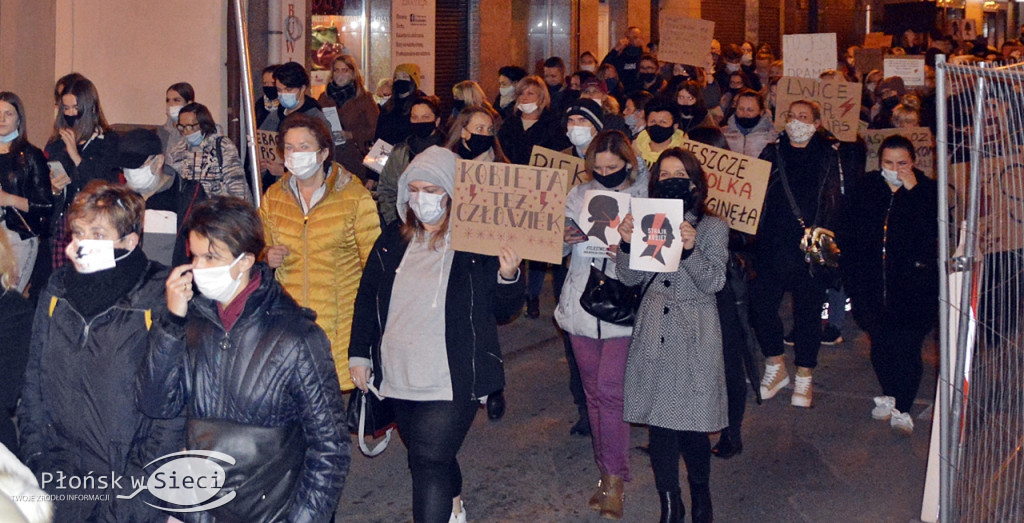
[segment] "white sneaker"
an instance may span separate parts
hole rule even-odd
[[[893,429],[905,435],[911,435],[913,432],[914,424],[909,412],[900,412],[894,408],[892,410],[892,416],[890,420],[890,424]]]
[[[812,376],[804,376],[796,375],[794,390],[791,400],[791,405],[796,407],[809,408],[812,406]]]
[[[872,418],[878,420],[889,420],[891,417],[894,410],[895,398],[890,396],[879,396],[873,398],[875,405],[871,412]]]
[[[782,389],[790,384],[790,379],[788,374],[784,368],[784,364],[766,364],[764,374],[760,386],[760,395],[763,400],[771,399]]]
[[[460,507],[461,509],[458,515],[452,513],[449,520],[449,523],[467,523],[467,516],[464,504],[460,499]]]

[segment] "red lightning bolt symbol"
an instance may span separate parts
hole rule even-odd
[[[852,98],[847,100],[842,104],[839,107],[843,109],[842,116],[845,116],[854,106],[854,102]]]

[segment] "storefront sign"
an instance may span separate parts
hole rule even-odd
[[[417,64],[421,72],[421,80],[419,88],[427,94],[434,94],[435,46],[435,27],[436,17],[435,0],[393,0],[391,4],[392,17],[391,22],[392,38],[391,57],[392,69],[400,64],[409,63]]]
[[[307,25],[306,12],[306,2],[301,0],[284,0],[281,4],[281,18],[280,25],[282,32],[280,55],[280,63],[296,62],[305,66],[307,57],[306,40]]]

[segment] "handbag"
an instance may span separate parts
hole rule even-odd
[[[627,286],[620,281],[605,274],[604,270],[608,259],[604,259],[601,270],[591,264],[589,277],[584,290],[579,300],[581,307],[588,313],[602,321],[618,325],[627,326],[633,325],[635,316],[643,297],[653,280],[653,276],[641,292],[640,286]]]
[[[790,188],[786,174],[781,151],[777,151],[779,171],[783,188],[793,213],[804,231],[799,246],[804,255],[805,262],[809,263],[809,271],[813,277],[823,277],[829,280],[838,280],[838,270],[841,251],[836,243],[834,231],[821,227],[808,227],[805,223],[802,212],[797,204]],[[842,167],[840,161],[839,168],[840,176],[842,179]],[[830,281],[830,285],[835,283]]]
[[[368,457],[375,457],[384,451],[389,443],[394,429],[397,425],[393,411],[390,407],[380,396],[379,392],[373,384],[372,375],[368,383],[368,391],[364,392],[360,389],[356,388],[350,397],[347,414],[347,425],[350,432],[358,435],[358,441],[361,452]],[[374,439],[384,438],[371,448],[368,445],[365,438],[368,434]]]

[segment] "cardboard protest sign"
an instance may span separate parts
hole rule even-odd
[[[534,146],[531,156],[531,166],[565,170],[569,177],[569,181],[567,191],[573,187],[584,182],[587,178],[584,159],[539,146]]]
[[[267,170],[269,164],[279,163],[283,162],[283,158],[279,156],[277,148],[277,132],[273,131],[256,130],[256,139],[259,156],[258,160],[262,170]]]
[[[900,134],[912,141],[916,156],[915,167],[921,170],[929,177],[934,179],[936,175],[935,143],[930,129],[926,127],[917,127],[913,128],[868,130],[861,133],[867,145],[867,153],[865,166],[868,171],[880,168],[879,148],[884,139],[893,135]]]
[[[564,170],[493,162],[472,161],[456,159],[455,188],[451,217],[452,222],[451,241],[452,249],[489,255],[497,255],[504,244],[510,245],[525,259],[561,264],[567,179]]]
[[[882,32],[866,33],[864,40],[863,48],[889,48],[892,44],[892,35],[888,35]]]
[[[804,99],[809,99],[820,103],[822,111],[822,126],[833,133],[840,141],[851,142],[856,140],[860,113],[862,84],[837,80],[820,81],[805,78],[783,77],[777,84],[775,128],[781,131],[785,128],[790,106],[793,102]]]
[[[922,56],[886,56],[884,60],[884,77],[897,76],[903,79],[905,85],[909,87],[925,85],[925,58]]]
[[[632,198],[630,202],[634,223],[631,241],[629,268],[636,270],[654,272],[672,272],[677,271],[682,254],[683,246],[680,237],[680,226],[684,217],[683,201],[675,199]]]
[[[985,254],[1014,251],[1024,248],[1024,236],[1019,233],[1024,224],[1024,187],[1019,181],[1024,175],[1024,165],[1014,162],[1011,158],[995,157],[983,159],[979,168],[980,188],[980,200],[978,230],[981,251]],[[951,202],[953,214],[958,223],[963,220],[966,210],[966,198],[971,165],[968,163],[950,164],[949,183],[955,189]]]
[[[873,70],[883,71],[884,67],[884,50],[879,48],[862,48],[855,50],[854,55],[856,70],[866,75]]]
[[[662,14],[660,18],[660,34],[659,59],[663,61],[703,67],[709,55],[709,51],[714,34],[715,22],[673,14]]]
[[[607,250],[610,245],[617,245],[621,238],[617,230],[619,224],[630,208],[630,198],[628,194],[611,191],[595,190],[587,190],[584,196],[584,202],[576,222],[581,229],[587,234],[588,238],[582,245],[584,255],[590,257],[608,257]]]
[[[783,35],[783,54],[784,76],[817,79],[822,72],[837,69],[837,46],[835,33],[816,33],[812,34],[799,34]]]
[[[769,162],[685,139],[680,147],[691,151],[701,163],[707,176],[708,194],[705,201],[708,212],[726,221],[732,229],[749,234],[755,234],[760,220],[771,167]]]

